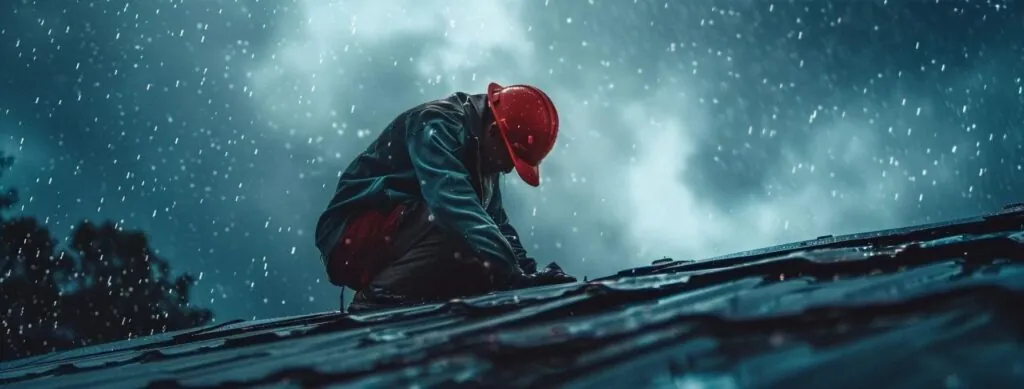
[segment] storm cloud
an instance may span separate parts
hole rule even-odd
[[[196,291],[196,303],[213,307],[221,319],[293,314],[337,308],[338,290],[326,283],[311,233],[341,171],[395,115],[411,106],[458,91],[482,92],[488,82],[534,84],[550,93],[562,120],[559,143],[543,166],[541,188],[529,188],[512,175],[504,179],[509,214],[532,254],[542,261],[556,261],[572,273],[596,277],[665,257],[695,259],[819,236],[937,221],[990,211],[1021,198],[1024,53],[1020,40],[1022,11],[1005,5],[856,2],[772,4],[757,2],[703,2],[699,5],[641,1],[507,2],[348,1],[302,0],[291,2],[240,1],[127,3],[91,2],[43,6],[19,2],[0,11],[0,68],[0,126],[5,150],[19,158],[9,184],[22,188],[25,213],[41,216],[62,231],[82,217],[118,219],[127,228],[146,229],[177,270],[205,274]]]

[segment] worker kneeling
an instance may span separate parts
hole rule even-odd
[[[508,289],[577,281],[553,263],[538,272],[535,261],[527,256],[516,230],[510,225],[503,204],[497,177],[515,170],[524,181],[533,187],[540,185],[539,164],[552,151],[558,132],[558,113],[547,94],[529,85],[501,86],[491,82],[486,94],[456,93],[444,99],[427,102],[402,113],[389,124],[372,144],[349,165],[341,176],[335,194],[317,224],[316,238],[330,282],[356,290],[350,312],[440,301]]]

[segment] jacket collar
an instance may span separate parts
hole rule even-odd
[[[497,189],[495,185],[497,174],[485,175],[481,173],[480,138],[484,131],[483,120],[488,105],[486,94],[469,94],[458,92],[449,98],[452,102],[460,105],[464,110],[463,125],[466,130],[471,150],[471,161],[469,165],[471,172],[473,184],[480,198],[482,206],[486,209],[490,204],[493,194]]]
[[[453,94],[452,99],[462,107],[465,113],[463,123],[469,135],[474,138],[479,138],[482,133],[483,128],[483,119],[488,106],[486,94],[470,94],[460,92]]]

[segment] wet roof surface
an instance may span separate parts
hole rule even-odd
[[[786,388],[809,387],[848,388],[1024,388],[1024,209],[1009,207],[998,214],[946,223],[839,237],[829,237],[700,261],[666,261],[589,282],[529,289],[446,303],[354,316],[332,313],[223,324],[35,357],[0,365],[0,387],[110,387],[315,386],[338,384],[377,389],[415,385],[423,387],[639,387]]]

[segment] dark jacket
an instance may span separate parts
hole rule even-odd
[[[422,201],[434,216],[434,221],[454,236],[461,237],[479,257],[490,260],[498,280],[523,272],[516,263],[527,256],[517,232],[509,223],[503,207],[496,174],[480,174],[479,136],[487,108],[486,95],[471,95],[459,92],[446,98],[425,103],[402,113],[389,124],[372,144],[351,163],[341,176],[334,196],[317,223],[316,242],[326,263],[348,220],[364,210],[375,209],[386,213],[399,204]]]

